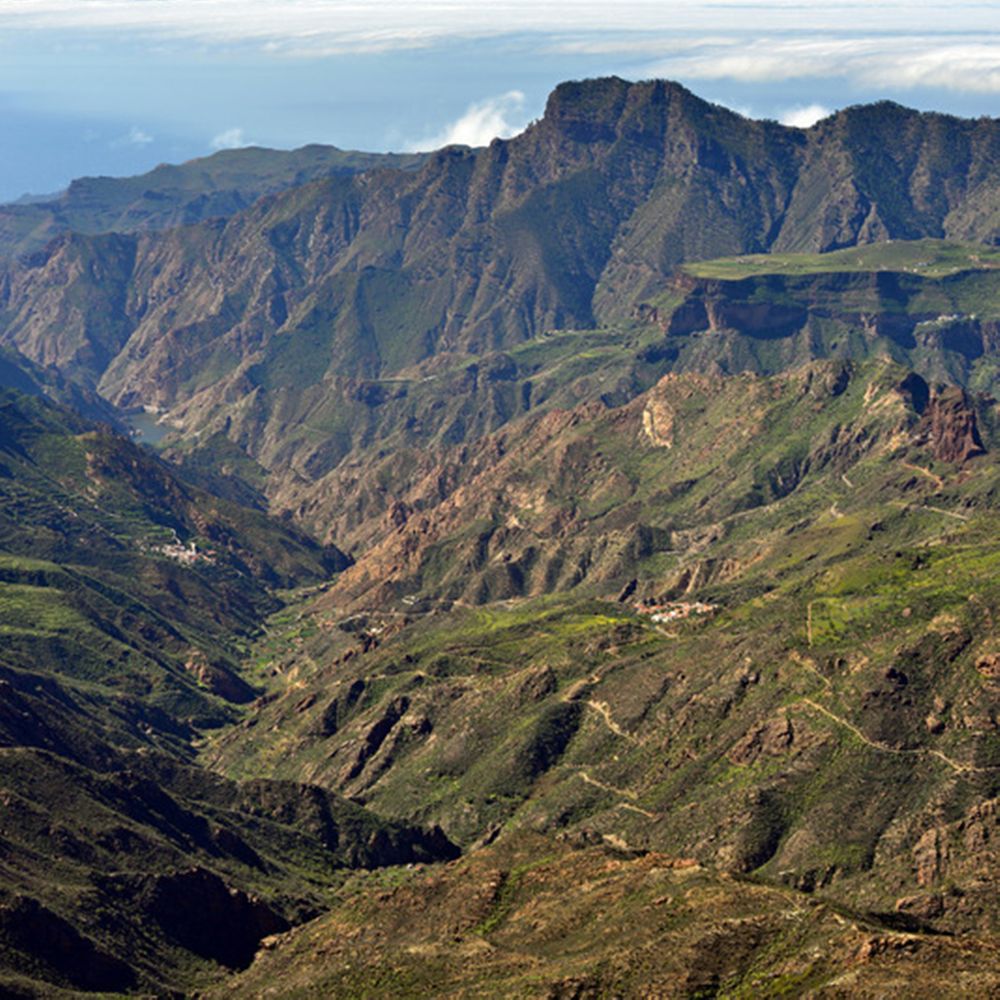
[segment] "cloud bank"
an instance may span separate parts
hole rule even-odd
[[[647,67],[655,75],[677,75],[687,79],[731,79],[751,83],[791,81],[807,78],[841,78],[867,87],[909,89],[922,87],[990,93],[1000,91],[1000,38],[983,40],[970,37],[904,36],[871,38],[793,39],[772,37],[748,41],[707,45],[699,51],[670,56]]]
[[[245,46],[275,58],[307,58],[425,48],[460,39],[507,38],[524,51],[611,57],[649,76],[668,76],[688,81],[725,79],[753,83],[827,77],[878,90],[932,88],[971,93],[1000,93],[1000,5],[994,0],[846,0],[837,3],[802,0],[624,0],[612,5],[603,0],[489,0],[319,0],[59,0],[0,0],[0,31],[72,32],[74,38],[96,34],[119,39],[172,40],[208,46]]]
[[[210,148],[216,151],[230,149],[234,149],[244,147],[250,145],[249,141],[245,137],[243,129],[238,127],[235,127],[224,130],[213,137],[210,143]]]
[[[603,0],[492,0],[488,3],[468,0],[351,0],[209,0],[0,0],[0,25],[11,28],[123,31],[194,38],[215,42],[259,42],[289,52],[370,51],[427,45],[446,38],[490,36],[534,32],[566,36],[568,24],[573,35],[600,32],[672,33],[727,30],[741,33],[778,31],[841,32],[847,24],[863,32],[998,31],[998,6],[991,0],[847,0],[806,4],[799,0],[624,0],[612,5]]]
[[[780,124],[800,128],[808,128],[820,120],[832,114],[832,110],[818,104],[811,104],[807,106],[797,107],[789,109],[779,116]]]
[[[408,151],[423,151],[436,149],[450,145],[485,146],[495,138],[509,138],[523,129],[526,123],[525,104],[525,95],[519,91],[510,92],[470,105],[461,116],[436,134],[408,144]]]

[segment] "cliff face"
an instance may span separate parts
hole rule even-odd
[[[0,746],[4,754],[4,867],[19,878],[0,890],[0,995],[22,985],[189,994],[263,950],[268,989],[294,988],[274,956],[308,944],[300,975],[329,964],[338,982],[304,984],[324,995],[419,994],[424,984],[386,963],[398,944],[441,993],[440,955],[493,962],[513,942],[514,992],[531,981],[554,996],[658,994],[843,987],[841,972],[911,954],[925,994],[956,982],[982,996],[995,991],[997,777],[1000,754],[997,402],[971,390],[998,381],[1000,255],[981,245],[869,242],[931,234],[995,241],[996,124],[924,116],[889,105],[850,110],[807,131],[747,121],[669,84],[606,80],[558,87],[542,119],[513,141],[434,153],[421,167],[328,178],[264,198],[233,216],[162,233],[70,234],[0,275],[0,379],[32,394],[0,393]],[[123,405],[157,404],[177,430],[172,453],[198,481],[282,510],[351,556],[194,485],[157,456],[44,402],[72,380]],[[601,913],[620,913],[623,898],[651,939],[649,956],[617,949],[607,964]],[[787,251],[857,244],[866,260],[795,259]],[[789,905],[818,935],[774,946]],[[524,955],[569,939],[544,981]],[[334,922],[273,940],[328,907]],[[396,871],[342,880],[341,868],[396,866]],[[455,857],[459,844],[468,857],[442,874],[421,864]],[[760,260],[682,261],[779,249]],[[472,992],[504,980],[484,966]],[[599,901],[594,879],[623,876]],[[901,988],[878,973],[876,993]]]
[[[161,234],[63,239],[25,265],[8,267],[0,281],[1,336],[35,359],[71,368],[117,403],[175,406],[206,391],[218,395],[313,384],[325,375],[385,376],[441,352],[477,353],[507,347],[552,328],[584,328],[623,316],[682,261],[771,249],[826,249],[894,237],[951,236],[991,242],[997,235],[995,217],[985,207],[996,184],[1000,125],[919,114],[890,104],[851,109],[806,131],[746,120],[664,81],[636,84],[612,79],[561,85],[551,96],[544,117],[521,135],[480,150],[448,149],[432,155],[418,171],[386,170],[324,180],[270,197],[230,219]]]
[[[398,447],[344,462],[311,483],[288,484],[278,496],[301,519],[357,553],[357,561],[341,573],[327,594],[334,606],[372,608],[410,599],[476,604],[583,589],[615,594],[643,566],[685,551],[684,570],[668,574],[652,588],[676,596],[737,576],[745,570],[745,553],[722,551],[720,525],[808,489],[822,497],[859,463],[898,464],[902,448],[958,467],[985,452],[977,414],[990,406],[954,387],[940,388],[881,359],[858,365],[827,359],[772,376],[671,373],[621,407],[596,401],[521,415],[475,441],[422,449]]]
[[[157,406],[195,452],[191,464],[248,474],[279,508],[293,511],[332,540],[366,545],[393,504],[394,485],[421,472],[435,482],[449,448],[478,441],[529,410],[592,401],[619,406],[649,388],[665,371],[776,373],[824,357],[855,359],[886,353],[932,381],[968,384],[978,360],[997,347],[996,273],[957,274],[937,281],[905,268],[819,274],[768,273],[724,281],[677,272],[681,262],[724,254],[834,247],[898,237],[942,234],[994,241],[995,216],[983,207],[997,186],[999,123],[924,115],[891,105],[849,109],[807,131],[747,120],[669,83],[606,80],[561,85],[551,94],[544,117],[518,137],[478,150],[451,148],[430,155],[418,170],[376,170],[324,179],[264,198],[235,216],[163,232],[63,237],[28,263],[0,270],[0,339],[123,406]],[[368,473],[376,465],[387,478],[377,483]]]

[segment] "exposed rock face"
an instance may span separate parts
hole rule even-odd
[[[733,763],[741,765],[752,764],[760,755],[775,756],[785,753],[793,743],[794,733],[791,721],[786,715],[770,721],[765,725],[748,732],[743,739],[738,742],[729,753],[729,758]]]
[[[148,899],[148,912],[167,934],[188,950],[231,968],[244,968],[250,963],[260,941],[265,937],[288,929],[288,923],[262,901],[242,891],[228,887],[218,876],[199,867],[188,871],[154,878],[141,891]]]
[[[994,653],[987,653],[978,658],[975,665],[980,674],[986,679],[990,681],[996,682],[1000,681],[1000,654]]]
[[[256,694],[253,688],[225,666],[209,662],[204,653],[198,650],[193,650],[184,665],[185,669],[196,677],[198,681],[213,693],[226,700],[238,704],[244,704],[253,700]]]
[[[907,914],[923,920],[932,920],[941,916],[945,911],[945,903],[942,894],[930,894],[902,897],[896,901],[895,908],[897,912]]]
[[[778,263],[774,273],[728,279],[701,277],[682,272],[663,279],[658,291],[682,299],[661,325],[668,337],[686,338],[699,333],[715,335],[713,343],[724,346],[723,334],[737,334],[754,342],[800,342],[814,352],[825,350],[821,331],[833,324],[841,331],[840,338],[858,333],[851,354],[855,360],[876,340],[910,352],[918,347],[930,353],[948,352],[968,364],[997,346],[996,321],[988,318],[944,317],[920,304],[920,296],[926,285],[924,277],[901,270],[845,271],[814,274],[783,274]],[[942,279],[934,286],[946,290],[962,280],[961,274]],[[648,322],[653,308],[648,302],[634,307]]]
[[[948,854],[947,844],[942,832],[935,828],[927,831],[921,838],[913,849],[913,856],[918,883],[922,886],[929,886],[935,884],[940,878],[946,865]]]
[[[63,238],[31,261],[0,276],[2,338],[38,360],[72,367],[119,403],[155,403],[175,409],[206,391],[232,400],[288,380],[311,383],[327,375],[362,379],[389,374],[439,351],[479,352],[514,345],[549,328],[590,327],[597,320],[623,318],[682,261],[771,249],[823,250],[892,237],[939,236],[990,241],[996,233],[991,214],[978,211],[995,190],[1000,125],[919,114],[890,104],[849,109],[806,131],[746,119],[699,99],[676,84],[659,81],[631,84],[615,78],[560,85],[550,97],[544,117],[519,136],[478,151],[453,148],[433,154],[419,171],[389,170],[334,179],[260,202],[224,224],[212,221],[181,234]],[[802,309],[705,301],[709,327],[740,326],[777,333],[802,321]],[[952,177],[929,193],[925,178],[947,171]]]
[[[936,458],[942,461],[961,464],[985,451],[977,426],[975,411],[965,391],[958,387],[948,387],[932,395],[923,419],[921,430]]]
[[[673,442],[672,431],[674,415],[668,403],[654,395],[647,404],[642,414],[643,430],[648,439],[655,445],[668,448],[672,447]]]
[[[351,462],[301,490],[300,517],[317,520],[364,555],[331,587],[330,600],[363,606],[435,589],[435,596],[473,603],[571,588],[586,580],[619,592],[635,574],[636,563],[657,551],[684,552],[684,559],[634,592],[641,598],[675,599],[710,585],[727,583],[747,571],[747,560],[707,554],[723,530],[710,523],[687,530],[662,515],[664,505],[680,505],[708,469],[742,485],[726,503],[726,511],[745,510],[795,494],[802,484],[837,468],[836,479],[869,452],[908,443],[919,417],[894,384],[869,385],[870,375],[841,361],[823,361],[771,378],[747,374],[731,377],[690,372],[668,374],[623,407],[588,403],[569,410],[529,413],[510,426],[476,441],[436,451],[409,450],[366,469]],[[871,407],[863,418],[838,421],[787,454],[782,440],[768,459],[740,472],[748,441],[765,436],[780,397],[815,412],[842,406],[852,392],[862,396],[871,388]],[[642,496],[634,473],[619,459],[635,450],[664,465],[655,500]],[[391,495],[378,487],[391,476],[395,486]]]

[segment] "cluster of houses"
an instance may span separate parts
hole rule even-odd
[[[212,563],[216,561],[213,553],[209,550],[200,550],[193,540],[186,545],[175,537],[174,542],[152,547],[152,551],[174,560],[184,565],[192,565],[199,562]]]
[[[660,623],[666,623],[684,619],[697,615],[705,615],[713,613],[718,609],[718,605],[697,601],[674,601],[660,604],[651,604],[640,602],[634,605],[636,611],[641,614],[648,615],[653,622]]]

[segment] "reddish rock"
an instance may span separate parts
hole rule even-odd
[[[938,894],[924,894],[904,897],[897,900],[895,904],[896,912],[903,913],[925,920],[932,920],[942,916],[945,910],[944,896]]]
[[[975,411],[969,398],[963,389],[956,387],[947,387],[939,392],[932,395],[918,429],[919,436],[930,448],[937,459],[956,464],[961,464],[971,458],[986,452],[978,431]]]
[[[913,849],[913,858],[915,863],[918,885],[927,886],[939,880],[942,875],[947,862],[948,854],[948,845],[941,831],[935,828],[925,832]]]
[[[975,666],[978,672],[985,678],[989,680],[1000,680],[1000,654],[985,654],[977,659]]]
[[[794,734],[790,719],[786,715],[773,719],[765,725],[749,732],[734,746],[728,755],[729,761],[740,766],[752,763],[762,754],[773,756],[781,755],[792,745]]]

